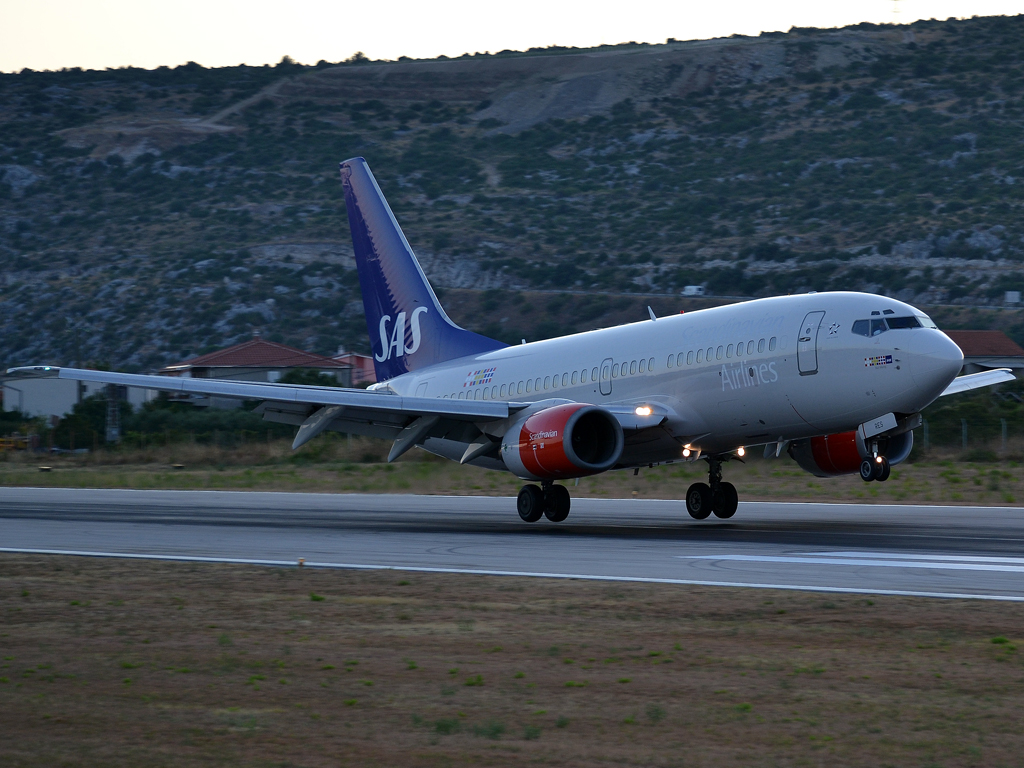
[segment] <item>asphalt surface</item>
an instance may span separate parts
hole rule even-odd
[[[108,556],[257,562],[292,566],[302,557],[308,567],[361,567],[714,584],[854,592],[1024,600],[1024,508],[962,507],[742,502],[733,520],[692,521],[680,501],[575,499],[569,519],[561,524],[520,522],[513,498],[220,492],[4,488],[0,490],[0,552],[54,552]]]

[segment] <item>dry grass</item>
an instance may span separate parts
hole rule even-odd
[[[488,577],[309,570],[5,555],[0,556],[0,763],[6,766],[178,766],[203,764],[261,766],[608,765],[1018,765],[1024,742],[1018,719],[1024,696],[1024,664],[1015,644],[1024,637],[1024,605],[882,597],[825,596],[809,593]]]
[[[333,438],[319,440],[293,453],[287,441],[257,442],[230,448],[185,443],[74,456],[41,457],[24,454],[0,454],[0,485],[123,488],[215,489],[476,495],[514,495],[522,483],[511,475],[458,465],[415,450],[390,466],[385,461],[389,445],[381,440]],[[986,458],[986,452],[968,453],[932,451],[923,459],[895,467],[889,482],[865,484],[856,475],[826,479],[810,476],[787,457],[772,461],[750,456],[745,464],[735,462],[725,465],[725,478],[735,483],[743,500],[814,501],[841,501],[867,503],[920,503],[1014,505],[1024,500],[1024,479],[1017,451],[1003,461],[964,461],[972,456]],[[642,469],[637,477],[630,471],[612,472],[583,480],[570,490],[578,497],[682,499],[689,484],[706,478],[705,462]],[[54,468],[45,474],[38,470],[40,463]]]

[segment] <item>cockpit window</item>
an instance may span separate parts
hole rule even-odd
[[[869,330],[870,324],[868,320],[858,320],[853,323],[852,330],[853,334],[861,335],[866,337],[870,335],[870,331]]]
[[[870,333],[872,337],[879,335],[887,330],[886,321],[882,319],[872,319]]]
[[[898,329],[917,328],[921,327],[921,324],[917,317],[911,316],[907,317],[891,317],[886,320],[890,329]]]
[[[926,315],[918,315],[917,318],[921,323],[923,327],[928,328],[937,329],[937,326],[931,318]]]

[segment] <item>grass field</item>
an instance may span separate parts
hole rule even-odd
[[[1024,637],[1024,606],[1018,604],[515,578],[363,572],[4,555],[0,559],[0,763],[6,766],[339,766],[570,765],[1019,766],[1024,742],[1019,716],[1024,699],[1024,659],[1016,646]]]
[[[45,456],[8,453],[0,463],[0,486],[57,486],[64,487],[198,489],[477,495],[515,495],[522,483],[510,474],[489,471],[441,460],[415,449],[393,465],[384,461],[389,446],[382,441],[334,439],[319,441],[292,454],[288,442],[258,443],[229,449],[187,444],[69,456]],[[1024,500],[1024,477],[1018,452],[1000,461],[994,452],[979,450],[973,453],[932,452],[912,462],[895,467],[889,482],[866,484],[856,475],[824,479],[806,473],[787,457],[766,460],[749,454],[746,463],[731,462],[724,466],[724,477],[737,485],[741,500],[838,501],[868,503],[920,503],[1014,505]],[[640,498],[683,498],[690,483],[707,479],[705,461],[642,469],[635,477],[631,471],[611,472],[583,480],[570,490],[575,497]],[[42,473],[39,465],[51,467]]]

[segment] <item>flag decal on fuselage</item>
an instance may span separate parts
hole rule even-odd
[[[491,367],[484,369],[479,369],[475,371],[469,372],[463,386],[464,388],[491,383],[497,367]]]

